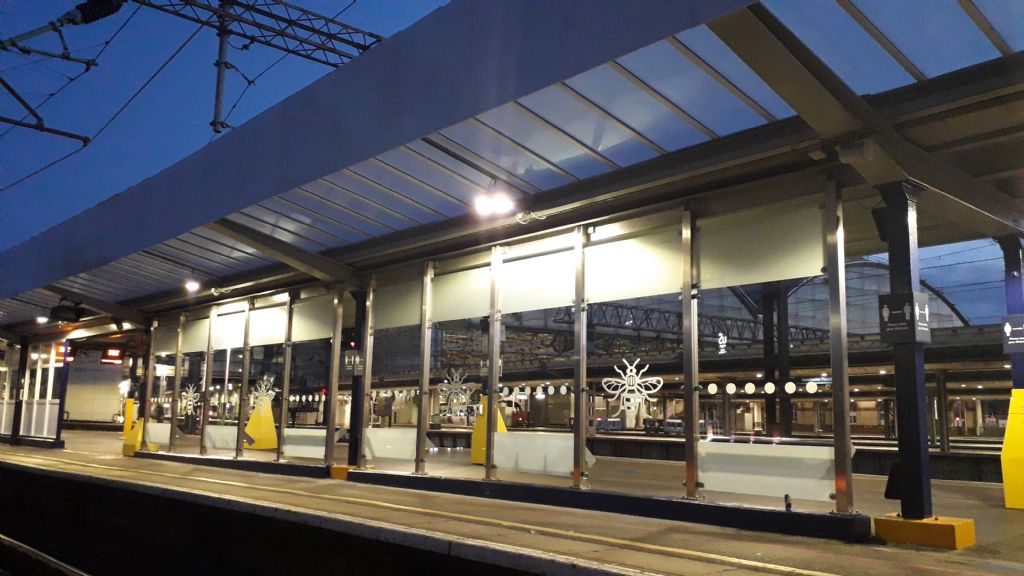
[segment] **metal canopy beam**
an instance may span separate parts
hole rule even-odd
[[[859,140],[842,155],[872,184],[877,186],[909,178],[938,193],[928,198],[942,209],[953,211],[964,224],[979,232],[993,235],[1021,232],[1023,215],[1008,196],[989,184],[975,179],[958,169],[945,163],[909,142],[879,114],[850,88],[789,30],[766,9],[758,4],[709,23],[709,27],[807,122],[824,140],[835,141]]]
[[[112,303],[55,285],[48,285],[43,289],[58,296],[84,306],[102,314],[108,315],[114,318],[131,322],[143,326],[147,325],[149,319],[144,313],[127,307]]]
[[[289,243],[264,233],[226,219],[221,219],[204,227],[246,245],[299,271],[326,282],[342,282],[356,286],[360,285],[352,269],[322,255],[301,250]]]

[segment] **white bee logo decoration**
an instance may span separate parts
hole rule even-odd
[[[469,376],[469,371],[464,371],[461,369],[448,369],[445,374],[449,382],[439,384],[438,389],[442,402],[446,403],[446,406],[442,406],[443,415],[455,416],[464,415],[467,410],[472,393],[476,386],[472,384],[464,384],[465,379]]]
[[[181,391],[181,401],[184,412],[188,415],[192,415],[200,399],[200,393],[196,390],[195,386],[190,384],[186,390]]]
[[[269,373],[265,373],[257,383],[256,388],[252,393],[252,400],[251,402],[252,410],[255,411],[259,409],[262,403],[272,401],[276,394],[273,388],[275,376]]]
[[[659,391],[665,381],[660,377],[643,378],[643,374],[648,370],[649,364],[638,372],[636,368],[640,360],[639,358],[631,365],[627,360],[623,359],[626,369],[624,373],[617,365],[613,368],[622,378],[604,378],[601,386],[612,396],[609,401],[619,401],[619,410],[611,417],[616,417],[625,412],[623,427],[629,429],[640,427],[644,418],[649,416],[646,406],[647,402],[652,402],[651,395]]]

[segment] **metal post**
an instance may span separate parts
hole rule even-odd
[[[58,416],[55,433],[55,441],[59,446],[61,442],[68,386],[71,363],[68,359],[68,352],[70,349],[70,339],[63,342],[64,359],[59,382],[59,391]]]
[[[206,369],[204,374],[201,398],[200,433],[200,455],[204,456],[208,454],[205,439],[205,433],[208,423],[210,410],[209,405],[210,391],[212,387],[212,381],[214,368],[213,355],[213,342],[214,328],[218,307],[215,305],[210,308],[208,323],[208,339],[205,360]]]
[[[49,420],[51,412],[51,401],[53,398],[53,387],[55,376],[56,354],[58,346],[56,342],[50,343],[50,351],[48,359],[47,384],[43,423],[43,427],[41,436],[46,437],[49,432]]]
[[[348,465],[363,471],[366,467],[364,450],[365,442],[365,430],[369,412],[368,405],[372,374],[373,338],[373,303],[376,286],[375,274],[370,280],[369,288],[365,291],[352,291],[352,295],[356,305],[356,330],[362,330],[362,373],[353,375]]]
[[[239,392],[239,399],[237,409],[237,424],[235,458],[243,458],[245,418],[248,407],[248,394],[251,365],[250,327],[251,323],[251,311],[255,304],[255,300],[251,299],[246,302],[244,325],[243,350],[242,377]]]
[[[775,381],[777,361],[776,346],[776,325],[775,321],[776,303],[776,284],[768,283],[762,285],[761,311],[762,318],[763,351],[765,364],[763,373],[764,382]],[[777,404],[775,395],[765,393],[765,432],[772,437],[778,434]]]
[[[289,411],[289,401],[292,361],[292,339],[295,297],[296,293],[289,293],[286,314],[286,327],[283,346],[284,350],[284,360],[280,408],[277,449],[274,461],[281,462],[286,438],[285,433]]]
[[[841,191],[836,188],[835,182],[829,181],[826,186],[823,219],[823,230],[825,253],[825,263],[829,293],[829,317],[835,473],[835,491],[836,513],[853,513],[852,457],[853,449],[851,440],[849,418],[850,408],[848,362],[845,257],[845,234]]]
[[[1004,279],[1006,306],[1006,314],[1015,315],[1024,314],[1024,264],[1022,254],[1021,238],[1017,236],[1005,236],[997,239],[1003,253],[1004,263]],[[1024,353],[1015,353],[1010,355],[1012,388],[1017,389],[1024,389]]]
[[[732,407],[731,396],[726,390],[726,382],[721,382],[720,393],[722,397],[722,434],[730,438],[733,434],[733,411]]]
[[[936,397],[939,409],[938,411],[939,443],[940,451],[945,452],[950,452],[949,431],[948,402],[947,373],[945,369],[936,370]]]
[[[497,475],[494,463],[495,435],[497,428],[497,397],[500,384],[501,370],[501,322],[500,297],[501,275],[503,260],[503,247],[496,246],[492,248],[490,264],[491,271],[490,302],[491,310],[489,326],[488,379],[486,406],[485,480],[497,480]]]
[[[0,404],[2,412],[0,412],[0,434],[6,427],[7,412],[6,408],[9,402],[9,396],[13,393],[12,384],[15,382],[14,377],[15,370],[11,365],[12,360],[16,349],[14,344],[7,342],[5,344],[5,367],[7,368],[4,375],[3,392],[2,404]]]
[[[24,399],[28,376],[28,361],[30,353],[29,341],[27,337],[22,337],[21,341],[19,354],[18,375],[15,386],[14,395],[15,402],[12,420],[11,437],[12,443],[16,443],[17,439],[21,436],[21,429],[23,421]]]
[[[925,402],[925,381],[923,344],[916,342],[893,344],[897,409],[897,437],[899,454],[901,494],[901,512],[905,519],[924,519],[932,516],[932,509],[927,430],[927,414]],[[917,200],[921,191],[911,182],[898,182],[879,187],[885,204],[885,228],[888,245],[890,273],[890,291],[894,294],[911,294],[920,290],[918,255]]]
[[[143,447],[145,448],[147,444],[145,441],[146,435],[146,429],[150,416],[151,411],[148,406],[152,395],[152,390],[155,374],[155,335],[159,325],[158,321],[155,319],[150,322],[149,337],[145,379],[145,391],[143,401],[146,407],[143,413],[142,424],[142,431]],[[65,353],[65,364],[68,364],[66,351]]]
[[[783,437],[792,437],[793,408],[792,399],[790,395],[784,393],[784,384],[789,381],[791,376],[790,369],[789,311],[788,306],[789,285],[785,282],[779,282],[776,303],[777,320],[776,324],[778,353],[776,357],[777,373],[776,392],[779,398],[779,416],[781,427],[781,433]]]
[[[173,387],[172,392],[170,412],[171,424],[170,435],[168,441],[168,452],[173,452],[178,432],[178,417],[183,364],[183,339],[185,326],[187,319],[187,314],[183,313],[179,317],[176,344]]]
[[[574,311],[574,329],[575,345],[573,425],[574,445],[572,484],[573,488],[584,488],[584,478],[586,474],[586,457],[589,417],[587,409],[589,405],[587,375],[587,307],[585,279],[585,247],[589,240],[589,233],[584,226],[575,229],[575,251],[576,265]]]
[[[432,282],[434,274],[434,262],[426,261],[423,267],[421,301],[421,336],[420,345],[421,357],[420,366],[421,370],[419,382],[419,400],[415,449],[415,474],[426,474],[426,455],[427,433],[430,408],[429,389],[431,370],[432,306]]]
[[[331,345],[331,357],[330,376],[327,388],[327,404],[324,411],[325,433],[325,446],[324,465],[329,468],[334,466],[335,462],[334,453],[336,443],[335,434],[337,407],[337,393],[343,361],[342,355],[343,325],[343,300],[345,292],[342,287],[336,287],[334,299],[335,312],[334,327]]]
[[[214,109],[214,117],[210,124],[215,133],[221,133],[223,129],[227,126],[223,118],[223,99],[226,71],[229,65],[227,59],[228,43],[230,35],[225,19],[222,16],[219,20],[217,36],[218,36],[218,58],[215,64],[217,70],[216,79],[216,85]],[[225,6],[226,2],[220,2],[220,11],[226,11],[230,9]]]
[[[693,499],[697,496],[699,487],[698,468],[699,416],[699,339],[698,326],[699,270],[696,217],[692,212],[685,211],[682,218],[681,231],[683,261],[681,262],[683,272],[681,292],[682,304],[682,341],[684,392],[684,426],[686,465],[686,496]]]

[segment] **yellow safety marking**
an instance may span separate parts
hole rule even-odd
[[[692,560],[701,561],[789,576],[838,576],[837,574],[803,569],[692,550],[633,541],[517,522],[397,504],[362,498],[305,492],[298,490],[251,484],[242,482],[197,476],[185,476],[171,473],[125,468],[51,457],[2,452],[6,456],[46,460],[80,466],[187,480],[191,480],[310,498],[326,499],[360,505],[435,516],[461,521],[485,524],[532,533],[536,533],[648,552],[654,552]],[[172,486],[155,485],[160,487],[176,489]],[[209,494],[217,498],[224,494]]]
[[[1005,507],[1009,509],[1024,509],[1024,389],[1014,389],[1012,391],[1007,423],[1001,455],[1001,462]]]

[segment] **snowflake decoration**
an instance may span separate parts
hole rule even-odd
[[[193,384],[189,384],[186,390],[181,391],[181,401],[183,409],[187,415],[192,415],[194,412],[199,402],[200,394]]]
[[[664,383],[662,377],[655,377],[643,378],[643,374],[649,368],[649,364],[638,372],[636,368],[640,360],[639,358],[631,365],[627,360],[623,359],[626,369],[624,373],[617,365],[613,368],[622,378],[604,378],[601,385],[612,397],[608,400],[620,402],[619,410],[611,417],[618,417],[624,410],[627,417],[623,427],[632,428],[642,422],[643,418],[648,416],[645,404],[652,401],[651,395],[658,392]]]
[[[274,379],[274,375],[269,373],[265,373],[256,384],[256,387],[252,394],[252,400],[251,404],[254,411],[259,409],[263,402],[271,402],[276,394],[273,388]]]

